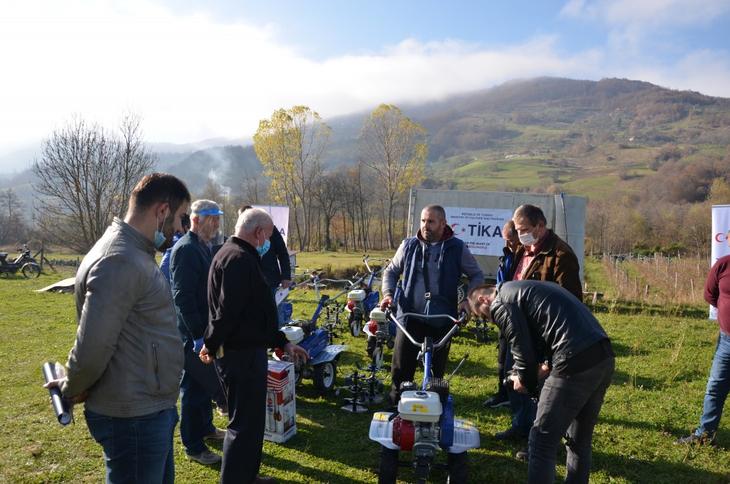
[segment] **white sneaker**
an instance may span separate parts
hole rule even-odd
[[[187,457],[192,460],[204,465],[213,465],[221,462],[222,460],[221,456],[207,449],[202,452],[198,454],[187,454]]]

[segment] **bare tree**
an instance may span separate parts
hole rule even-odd
[[[314,198],[317,203],[324,228],[324,250],[333,250],[331,238],[332,221],[343,205],[344,178],[341,172],[328,172],[318,179],[314,193]]]
[[[12,187],[4,190],[0,190],[0,243],[7,244],[22,241],[27,237],[28,230],[22,217],[23,205]]]
[[[410,187],[418,185],[422,180],[428,149],[426,141],[426,130],[406,116],[396,106],[381,104],[365,121],[359,137],[361,158],[364,164],[374,171],[378,186],[383,190],[384,211],[386,224],[388,247],[395,248],[394,225],[395,211],[403,195]]]
[[[86,252],[104,232],[114,216],[122,216],[126,210],[132,187],[154,165],[154,156],[144,147],[138,117],[129,115],[121,123],[122,136],[114,136],[97,124],[88,124],[81,118],[74,119],[62,129],[56,131],[43,143],[41,158],[34,163],[33,170],[37,180],[33,187],[41,195],[36,208],[39,228],[52,241],[80,252]]]

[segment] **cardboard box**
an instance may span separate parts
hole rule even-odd
[[[295,372],[293,363],[270,360],[268,364],[266,425],[264,439],[275,442],[284,442],[296,434]]]

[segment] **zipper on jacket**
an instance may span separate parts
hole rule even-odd
[[[159,366],[157,348],[157,343],[152,343],[153,354],[154,358],[154,372],[157,384],[157,387],[158,391],[161,391],[161,384],[159,374]]]

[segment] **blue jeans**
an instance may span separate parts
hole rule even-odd
[[[110,484],[170,484],[174,482],[174,462],[173,435],[178,416],[176,406],[168,409],[142,416],[126,418],[111,417],[85,410],[87,425],[92,436],[103,448],[106,470],[106,482]]]
[[[706,393],[704,398],[703,413],[700,420],[700,425],[695,432],[699,436],[705,433],[710,435],[714,435],[718,428],[726,399],[730,390],[730,335],[720,332],[706,389]]]
[[[194,379],[192,373],[186,369],[183,373],[180,385],[181,402],[180,429],[181,439],[188,455],[196,455],[208,449],[203,438],[214,432],[213,417],[211,401],[211,396],[207,389]]]
[[[507,393],[509,399],[512,416],[511,425],[522,435],[527,437],[536,417],[537,405],[536,401],[532,399],[530,395],[527,395],[516,392],[508,386]],[[504,365],[504,371],[505,375],[509,374],[512,369],[514,362],[510,348],[508,345]]]
[[[566,447],[566,483],[588,483],[591,464],[591,451],[593,430],[607,389],[614,371],[615,362],[613,357],[609,357],[585,371],[566,377],[549,376],[546,380],[540,395],[535,422],[530,432],[529,443],[528,482],[538,484],[554,482],[557,451],[561,438],[565,435],[568,441]]]

